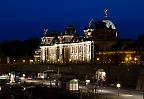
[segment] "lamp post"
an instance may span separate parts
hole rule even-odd
[[[119,97],[119,92],[121,85],[119,83],[116,85],[118,89],[118,95]]]

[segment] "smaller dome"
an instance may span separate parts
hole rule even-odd
[[[108,20],[104,20],[102,21],[106,23],[106,27],[109,28],[111,27],[112,29],[116,29],[116,28],[112,21]]]

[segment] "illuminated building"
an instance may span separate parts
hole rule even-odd
[[[134,50],[129,49],[125,49],[123,48],[126,44],[127,46],[127,42],[123,44],[124,46],[122,46],[118,49],[117,50],[117,46],[119,42],[117,39],[117,31],[115,26],[108,18],[107,9],[105,12],[105,18],[101,21],[95,21],[97,22],[93,23],[93,18],[89,23],[88,28],[84,29],[84,36],[80,36],[76,35],[76,30],[74,27],[70,26],[66,27],[64,33],[57,33],[57,32],[49,34],[48,31],[48,29],[45,30],[44,35],[41,39],[41,46],[35,52],[34,59],[35,57],[35,62],[39,62],[56,63],[89,63],[104,64],[127,63],[137,63],[138,61],[138,59]]]
[[[41,61],[40,62],[58,63],[78,62],[91,62],[91,60],[95,57],[93,56],[94,52],[94,41],[84,41],[84,38],[79,37],[75,35],[76,31],[74,27],[70,26],[66,28],[64,35],[61,34],[56,36],[49,35],[47,30],[45,30],[44,37],[41,38],[41,44],[40,49],[36,50],[35,53],[35,62]]]

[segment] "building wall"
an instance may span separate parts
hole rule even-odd
[[[40,58],[41,62],[56,63],[60,63],[75,62],[91,62],[93,55],[94,57],[92,50],[94,46],[93,45],[92,47],[93,43],[92,41],[86,41],[84,42],[75,43],[59,44],[55,44],[51,46],[41,46],[40,49],[41,55],[40,53]],[[38,57],[34,57],[36,58]],[[38,59],[34,59],[36,60]]]
[[[85,41],[87,42],[74,43],[70,44],[70,61],[73,62],[91,62],[92,56],[92,47],[91,49],[93,42],[91,41]]]

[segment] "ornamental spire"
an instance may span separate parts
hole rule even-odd
[[[108,10],[107,8],[104,12],[105,16],[106,19],[108,16]]]
[[[92,26],[93,18],[92,18],[89,23],[89,28],[90,28],[94,27]]]
[[[44,29],[44,36],[48,35],[48,29]]]

